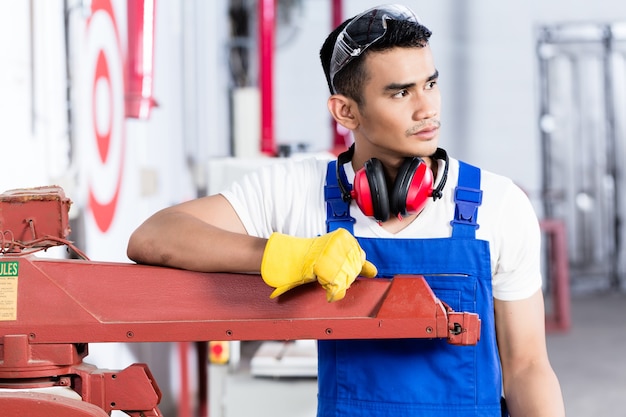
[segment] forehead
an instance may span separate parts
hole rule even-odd
[[[382,86],[390,84],[406,84],[423,82],[433,75],[436,71],[434,60],[430,47],[428,45],[423,47],[398,47],[382,51],[371,51],[365,58],[365,67],[367,74],[366,84]]]

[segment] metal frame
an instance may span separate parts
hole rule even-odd
[[[59,244],[73,245],[66,239],[69,233],[68,213],[71,203],[58,186],[38,189],[16,190],[0,195],[0,287],[4,292],[0,299],[0,388],[69,387],[81,396],[82,401],[59,400],[47,394],[37,394],[30,397],[8,393],[0,395],[0,409],[9,411],[8,415],[43,415],[41,404],[50,404],[49,412],[66,417],[100,416],[118,409],[132,416],[161,416],[158,405],[162,394],[146,365],[136,364],[121,371],[104,371],[83,363],[91,342],[136,342],[261,340],[420,338],[444,338],[453,345],[474,345],[481,335],[478,314],[454,311],[437,299],[423,277],[406,275],[388,279],[356,279],[343,301],[327,303],[324,289],[318,285],[302,285],[275,299],[269,299],[272,290],[258,275],[206,273],[127,263],[93,262],[74,249],[83,259],[47,259],[34,256],[31,252]]]
[[[623,244],[625,238],[622,217],[624,206],[623,188],[625,184],[623,169],[626,144],[625,129],[626,95],[624,71],[626,64],[626,32],[624,24],[573,23],[539,27],[537,35],[537,53],[539,76],[539,123],[542,151],[543,185],[543,206],[545,218],[563,220],[568,231],[568,257],[574,283],[584,287],[601,287],[616,288],[622,285],[622,277],[626,269],[626,249]]]

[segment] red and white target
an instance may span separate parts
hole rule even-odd
[[[85,150],[82,154],[86,174],[89,209],[99,230],[104,234],[109,229],[115,216],[119,201],[124,171],[125,136],[124,71],[124,53],[121,40],[120,26],[115,16],[113,6],[110,0],[92,0],[92,12],[86,24],[85,39],[82,98],[79,102],[86,107],[79,110],[82,115],[82,127],[79,139]]]

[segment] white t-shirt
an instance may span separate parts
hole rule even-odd
[[[312,158],[300,160],[280,160],[248,175],[233,184],[222,193],[233,207],[249,234],[266,238],[276,232],[302,237],[312,237],[326,233],[326,205],[324,199],[324,186],[328,161]],[[481,170],[482,203],[478,210],[476,238],[489,241],[491,253],[491,264],[494,298],[507,301],[527,298],[541,288],[540,235],[538,220],[531,204],[524,192],[508,178]],[[429,199],[424,209],[406,228],[395,234],[390,233],[381,227],[375,219],[365,216],[353,200],[349,213],[356,219],[354,234],[361,237],[407,238],[438,238],[451,236],[451,221],[454,216],[454,207],[453,193],[458,181],[459,161],[450,157],[448,176],[441,199],[435,201]],[[350,163],[344,166],[348,180],[352,182],[355,174]],[[439,184],[443,171],[443,161],[439,161],[440,165],[435,184]]]

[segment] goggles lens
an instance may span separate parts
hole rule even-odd
[[[330,76],[333,89],[335,91],[334,81],[335,75],[350,62],[361,55],[368,47],[383,37],[387,29],[387,21],[391,20],[402,21],[409,21],[416,24],[420,24],[417,16],[408,8],[402,5],[387,5],[376,7],[368,10],[358,15],[341,31],[336,40],[331,59],[330,66]]]

